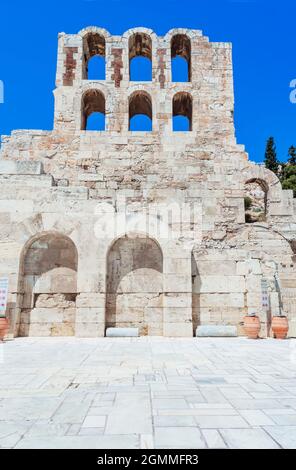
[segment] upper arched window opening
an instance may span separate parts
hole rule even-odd
[[[81,130],[92,130],[101,131],[105,130],[105,98],[102,92],[98,90],[94,89],[93,90],[89,90],[83,95],[82,102],[82,109]]]
[[[191,81],[191,43],[189,38],[184,34],[177,34],[172,37],[171,43],[171,58],[172,82],[187,82]]]
[[[134,33],[129,39],[129,77],[131,81],[152,81],[152,41],[149,35],[142,33]]]
[[[152,131],[152,105],[151,98],[149,94],[143,91],[137,91],[132,94],[129,99],[129,131]]]
[[[84,39],[84,63],[83,78],[91,80],[105,80],[105,71],[106,67],[105,60],[105,53],[106,49],[105,38],[101,35],[97,33],[89,33]]]
[[[184,92],[179,92],[174,95],[172,104],[173,110],[173,131],[192,131],[192,97],[190,93]]]

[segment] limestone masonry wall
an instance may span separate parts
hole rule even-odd
[[[104,336],[106,326],[138,326],[142,334],[173,336],[192,336],[199,324],[235,324],[242,335],[242,318],[248,312],[256,312],[261,317],[263,337],[270,335],[270,317],[281,309],[289,316],[290,336],[296,336],[296,270],[295,245],[296,233],[295,204],[292,191],[283,190],[277,177],[263,166],[252,163],[243,147],[236,142],[233,118],[234,105],[231,44],[212,43],[198,30],[174,29],[161,38],[147,28],[134,28],[119,36],[112,36],[103,28],[91,27],[72,35],[59,34],[55,97],[54,127],[53,131],[19,130],[2,137],[0,159],[0,276],[9,276],[9,295],[7,311],[11,321],[11,335],[53,335]],[[151,58],[153,80],[140,82],[130,81],[129,63],[137,55]],[[188,63],[188,82],[173,82],[171,63],[175,56],[182,56]],[[97,55],[105,58],[105,80],[88,80],[88,62]],[[152,117],[152,131],[129,131],[130,118],[137,113]],[[86,131],[87,120],[94,111],[105,115],[105,131]],[[188,117],[190,131],[174,132],[172,122],[174,114]],[[262,294],[267,289],[270,305],[262,305]],[[246,197],[250,198],[250,207],[246,207]],[[279,279],[280,293],[275,279]]]

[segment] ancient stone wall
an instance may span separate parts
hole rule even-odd
[[[247,312],[255,311],[261,316],[263,336],[269,334],[269,315],[279,310],[281,302],[290,319],[291,334],[295,334],[294,300],[296,293],[296,272],[293,241],[296,237],[295,208],[292,192],[282,190],[280,182],[272,172],[249,161],[243,146],[236,143],[233,121],[233,89],[231,44],[211,43],[200,31],[183,29],[170,30],[163,38],[146,28],[134,28],[119,36],[113,36],[103,29],[92,27],[73,35],[59,34],[55,100],[54,129],[50,131],[32,130],[13,131],[10,136],[3,136],[0,157],[0,276],[9,276],[10,293],[7,311],[11,319],[11,335],[55,335],[104,336],[106,326],[138,326],[142,334],[174,336],[192,336],[198,324],[236,324],[242,335],[242,318]],[[152,60],[152,81],[139,82],[130,81],[130,61],[139,54]],[[105,80],[88,80],[88,62],[97,55],[105,58]],[[177,55],[186,59],[188,67],[188,82],[172,81],[172,59]],[[139,112],[152,118],[152,131],[130,131],[130,118]],[[89,116],[94,112],[105,114],[105,130],[91,131],[85,129]],[[173,132],[173,117],[180,114],[188,118],[190,124],[188,132]],[[268,310],[262,306],[262,285],[267,286],[270,302]],[[274,280],[275,273],[281,279],[282,296],[277,292]],[[246,207],[246,195],[254,198],[251,212]]]

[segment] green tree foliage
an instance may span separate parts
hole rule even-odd
[[[293,145],[289,148],[288,152],[289,160],[288,158],[288,163],[291,165],[296,165],[296,147],[293,146]]]
[[[283,189],[288,189],[293,190],[293,194],[295,198],[296,196],[296,147],[292,146],[288,149],[288,154],[289,158],[287,163],[286,164],[282,164],[282,170],[280,175],[280,179],[282,184]]]
[[[270,137],[267,141],[266,145],[265,156],[264,162],[266,167],[267,168],[272,171],[276,174],[278,174],[278,170],[279,164],[277,157],[275,142],[273,137]]]
[[[295,198],[296,196],[296,166],[291,167],[294,168],[295,172],[295,174],[293,174],[287,178],[282,181],[282,185],[283,189],[288,189],[293,190],[293,194]]]

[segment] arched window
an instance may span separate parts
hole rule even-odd
[[[177,34],[172,37],[171,43],[171,58],[172,82],[187,82],[191,81],[191,43],[189,38],[184,34]]]
[[[172,103],[173,111],[173,131],[192,131],[192,98],[190,94],[186,92],[180,92],[175,94],[173,98],[173,105]]]
[[[143,91],[136,91],[130,96],[129,101],[129,130],[134,131],[152,131],[152,105],[151,98],[149,94]]]
[[[91,89],[84,94],[82,98],[82,109],[81,130],[95,130],[100,131],[105,130],[105,98],[102,92],[96,89]]]
[[[134,33],[129,39],[129,77],[131,81],[152,81],[152,42],[150,36],[144,33]]]
[[[267,210],[267,202],[268,184],[263,180],[255,178],[249,180],[245,183],[244,194],[245,220],[246,223],[250,223],[261,222],[266,220]]]
[[[91,80],[105,80],[105,38],[97,33],[89,33],[84,39],[84,69],[83,78]]]

